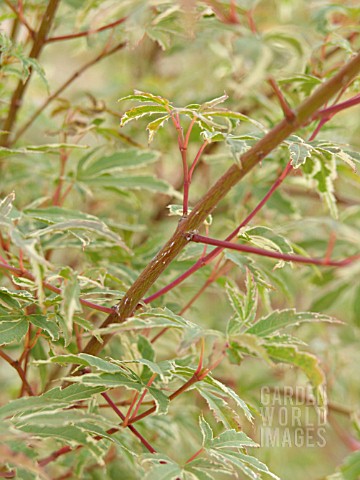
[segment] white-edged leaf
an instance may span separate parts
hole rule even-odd
[[[62,290],[62,299],[60,309],[60,311],[65,323],[65,329],[67,333],[66,338],[66,347],[69,343],[70,339],[73,328],[73,319],[75,312],[82,312],[82,307],[79,300],[80,294],[80,288],[76,272],[74,272],[68,267],[63,269],[60,273],[64,279],[61,290]]]
[[[79,230],[87,232],[92,232],[109,239],[115,244],[129,252],[131,252],[119,235],[109,229],[107,225],[99,220],[91,220],[78,218],[78,219],[66,220],[32,232],[28,236],[34,238],[57,232],[62,232],[73,233]],[[84,247],[88,244],[89,240],[82,240]],[[79,236],[75,237],[79,239]]]
[[[288,144],[288,148],[290,153],[291,165],[296,169],[300,167],[301,165],[305,163],[306,159],[310,157],[312,152],[313,148],[312,146],[303,142],[293,142]]]
[[[168,110],[165,106],[157,105],[144,105],[135,107],[127,111],[122,115],[120,125],[122,127],[132,120],[136,120],[145,116],[157,114],[168,114]]]
[[[130,148],[125,150],[121,150],[109,156],[100,157],[95,160],[91,157],[88,157],[86,161],[79,164],[77,176],[79,180],[94,177],[105,174],[115,174],[127,169],[136,169],[156,162],[159,158],[160,155],[158,151]]]
[[[148,103],[147,102],[155,103],[159,105],[169,105],[170,103],[168,100],[160,96],[157,96],[153,94],[147,92],[143,92],[135,89],[133,94],[123,97],[118,100],[119,102],[129,100],[131,100]]]
[[[3,418],[9,416],[30,414],[39,410],[44,411],[50,411],[64,407],[68,407],[82,400],[90,400],[93,395],[103,392],[106,388],[99,386],[95,387],[91,387],[79,384],[73,384],[63,389],[56,387],[39,396],[27,397],[20,398],[9,402],[9,403],[0,407],[0,417]]]
[[[265,317],[261,318],[253,325],[246,330],[246,333],[254,334],[258,336],[265,337],[279,331],[283,328],[300,324],[304,322],[318,322],[341,323],[334,318],[327,315],[315,312],[298,312],[294,309],[286,309],[284,310],[275,310]]]
[[[0,315],[0,345],[4,345],[9,344],[15,342],[19,343],[28,331],[28,322],[24,316],[17,320],[15,319],[9,321],[9,315]]]

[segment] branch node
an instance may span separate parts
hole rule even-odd
[[[199,233],[198,232],[197,230],[192,230],[194,231],[187,232],[184,234],[185,238],[188,242],[192,241],[194,236]]]

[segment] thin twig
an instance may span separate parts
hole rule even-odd
[[[272,88],[279,101],[281,107],[286,118],[290,121],[296,120],[295,119],[295,114],[293,110],[290,107],[287,101],[281,91],[274,78],[270,77],[268,80],[268,82]]]
[[[214,239],[197,234],[192,234],[190,240],[196,243],[202,243],[215,246],[243,252],[252,253],[258,255],[276,259],[290,261],[300,263],[326,266],[341,267],[346,266],[360,259],[360,254],[354,255],[338,261],[334,261],[327,258],[317,258],[309,257],[293,254],[287,254],[266,250],[252,246],[235,244],[231,242]]]
[[[126,43],[120,42],[108,51],[104,50],[90,61],[86,63],[78,70],[71,75],[53,94],[48,97],[45,101],[32,115],[19,129],[16,133],[13,142],[15,143],[25,132],[32,124],[48,105],[53,101],[68,87],[88,69],[94,65],[101,60],[111,55],[116,52],[125,47]]]
[[[135,407],[132,415],[131,418],[135,418],[142,403],[148,391],[148,389],[151,385],[155,379],[157,375],[155,372],[150,378],[146,386],[146,387],[140,397]],[[124,421],[124,425],[122,426],[127,426]]]
[[[29,32],[30,36],[34,38],[35,34],[34,30],[32,29],[24,17],[23,13],[21,9],[18,10],[11,2],[10,0],[4,0],[5,2],[9,7],[16,15],[20,22],[26,27]]]
[[[128,427],[137,437],[145,447],[150,453],[156,453],[156,451],[143,436],[139,433],[137,429],[131,425],[128,425]],[[103,396],[103,397],[108,403],[114,411],[121,419],[123,422],[125,418],[125,417],[114,402],[111,399],[107,393],[104,392],[100,394]]]
[[[89,29],[85,31],[66,35],[58,36],[51,37],[46,40],[46,43],[50,43],[60,41],[69,40],[73,39],[92,35],[115,27],[123,23],[124,23],[127,18],[128,17],[123,17],[111,23],[101,27],[93,29]]]
[[[0,357],[2,358],[11,366],[17,371],[22,382],[27,392],[30,396],[34,396],[34,393],[25,376],[25,374],[18,361],[14,360],[4,352],[5,351],[0,350]]]
[[[290,135],[308,122],[321,107],[342,89],[345,81],[349,82],[360,73],[360,52],[332,77],[323,83],[304,101],[298,107],[295,111],[296,119],[291,123],[285,118],[268,132],[252,147],[241,156],[241,168],[236,164],[230,167],[224,174],[208,191],[204,196],[194,207],[189,215],[180,222],[174,234],[145,268],[115,308],[115,314],[108,317],[100,327],[105,328],[111,323],[122,323],[132,314],[148,290],[165,270],[177,255],[182,251],[189,241],[187,234],[199,228],[216,206],[237,183],[250,171],[264,159]],[[83,352],[97,356],[112,336],[111,334],[105,334],[101,342],[93,336],[85,348]]]
[[[169,291],[181,283],[195,272],[209,263],[224,250],[220,247],[215,249],[203,258],[201,258],[185,272],[163,288],[143,300],[146,304],[151,302]],[[226,237],[227,242],[235,238],[241,229],[248,224],[257,213],[267,202],[276,189],[279,187],[286,177],[292,170],[292,167],[290,161],[277,179],[263,198],[252,211],[234,231]]]

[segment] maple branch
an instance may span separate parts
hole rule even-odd
[[[218,247],[204,257],[201,258],[185,272],[163,288],[143,300],[143,302],[147,304],[166,293],[181,283],[195,272],[209,263],[223,251],[224,248]],[[252,219],[261,209],[264,206],[275,191],[281,184],[287,176],[292,170],[290,161],[277,179],[263,198],[245,219],[241,223],[236,229],[227,236],[225,240],[230,241],[235,238],[241,229],[249,223]]]
[[[25,18],[21,9],[17,9],[11,2],[10,0],[4,0],[5,2],[9,7],[16,15],[20,22],[25,26],[32,38],[36,37],[35,36],[35,32],[28,23]]]
[[[24,81],[20,79],[12,96],[9,110],[3,126],[4,135],[0,139],[0,145],[7,147],[11,144],[10,138],[11,132],[16,121],[17,113],[22,104],[22,100],[23,96],[31,78],[33,70],[31,67],[26,80]],[[30,58],[34,59],[38,58],[46,42],[46,38],[55,17],[56,12],[61,0],[49,0],[47,7],[38,30],[35,35],[32,48],[29,55]]]
[[[105,328],[111,323],[122,323],[131,315],[145,294],[174,259],[184,248],[191,239],[187,236],[188,232],[193,231],[200,227],[219,202],[239,181],[273,150],[278,146],[290,135],[312,119],[314,114],[328,101],[342,89],[344,84],[356,77],[360,71],[360,53],[358,53],[331,78],[322,84],[304,101],[294,110],[295,120],[284,119],[272,129],[251,148],[241,156],[240,167],[236,164],[230,167],[195,206],[187,218],[183,219],[179,224],[175,232],[165,245],[145,268],[115,308],[114,313],[108,316],[101,327]],[[102,350],[112,335],[108,334],[103,336],[103,343],[93,337],[84,349],[85,353],[96,355]]]
[[[332,105],[329,107],[320,110],[315,114],[313,118],[325,118],[323,117],[329,118],[343,110],[354,106],[359,104],[360,102],[360,94],[358,94],[345,101]]]
[[[52,42],[68,40],[82,37],[101,32],[115,27],[123,23],[127,18],[128,17],[123,17],[111,23],[106,25],[99,28],[91,29],[81,32],[66,35],[58,36],[51,37],[46,40],[46,43],[52,43]]]
[[[227,241],[214,239],[197,234],[190,234],[191,236],[190,240],[196,243],[201,243],[243,252],[252,253],[258,255],[281,260],[291,261],[299,263],[318,265],[339,267],[346,266],[360,259],[360,254],[348,257],[339,261],[333,261],[326,257],[322,259],[309,257],[293,254],[285,254],[255,247],[247,245],[240,245]]]
[[[53,452],[49,456],[38,461],[38,466],[43,467],[54,461],[61,456],[62,456],[73,451],[81,449],[84,445],[79,445],[74,449],[70,446],[67,445]],[[150,453],[156,453],[156,451],[142,435],[138,431],[133,425],[128,425],[128,427],[140,441],[144,446]],[[103,392],[101,394],[106,401],[110,408],[124,421],[125,416],[118,408],[115,402],[113,402],[107,393]],[[119,431],[121,427],[113,427],[105,432],[110,435],[111,435]],[[92,438],[95,440],[100,440],[104,437],[98,435]]]
[[[150,453],[156,453],[156,451],[134,426],[130,425],[128,425],[128,427],[140,441]],[[103,392],[104,393],[100,393],[114,411],[121,419],[123,422],[125,418],[125,417],[114,402],[111,399],[107,393]]]

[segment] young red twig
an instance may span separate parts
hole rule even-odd
[[[205,369],[200,370],[200,372],[196,373],[197,369],[194,373],[184,384],[169,396],[170,402],[186,391],[193,385],[198,382],[204,379],[210,372],[212,370],[223,360],[223,355],[219,361],[214,363],[212,366]],[[156,411],[156,406],[154,405],[144,412],[133,418],[129,421],[129,425],[134,423],[148,416]]]
[[[150,296],[144,299],[144,303],[147,304],[166,293],[178,285],[202,267],[206,265],[222,252],[223,249],[220,247],[215,249],[203,258],[201,258],[185,272],[167,285]],[[274,192],[281,184],[290,172],[291,172],[292,168],[290,161],[284,170],[271,187],[267,193],[259,203],[237,228],[225,239],[230,242],[239,232],[243,227],[247,225],[258,212],[267,202]]]
[[[139,433],[137,429],[131,425],[128,425],[128,427],[140,441],[144,446],[150,453],[156,453],[156,451],[143,436]],[[125,418],[125,417],[115,404],[111,399],[107,393],[104,392],[101,394],[114,411],[121,419],[123,422]]]
[[[179,223],[174,233],[147,265],[116,306],[113,314],[108,316],[100,327],[105,328],[111,323],[122,323],[133,313],[139,303],[143,299],[145,294],[154,284],[159,277],[189,242],[188,235],[198,229],[218,204],[237,183],[244,179],[247,174],[276,148],[303,125],[306,125],[316,112],[342,89],[345,83],[351,82],[360,73],[360,52],[352,58],[335,74],[320,85],[302,102],[295,109],[296,121],[290,124],[285,118],[272,128],[248,150],[241,157],[242,168],[234,164],[219,178],[193,208],[190,214]],[[102,341],[94,337],[90,339],[84,350],[86,354],[97,355],[101,352],[112,337],[111,333],[102,337]]]
[[[5,2],[9,7],[16,15],[20,22],[25,26],[29,33],[32,38],[34,38],[35,34],[34,30],[32,29],[26,20],[24,16],[22,2],[18,1],[19,5],[18,9],[12,4],[10,0],[4,0]]]
[[[196,121],[196,117],[193,117],[189,125],[187,132],[185,136],[184,142],[184,146],[187,148],[189,143],[190,137],[191,132]]]
[[[236,8],[235,1],[231,0],[230,5],[230,9],[229,14],[226,13],[221,10],[221,5],[222,4],[218,5],[218,2],[209,0],[205,2],[211,7],[213,11],[220,21],[226,24],[239,24],[239,21],[236,12]]]
[[[38,461],[38,466],[43,467],[56,460],[61,456],[70,452],[81,449],[84,445],[79,445],[74,449],[69,446],[65,446],[55,451],[47,457],[42,459],[43,460]],[[156,453],[156,451],[142,435],[138,431],[133,425],[128,425],[128,427],[140,441],[147,450],[151,453]],[[124,421],[125,417],[121,411],[120,411],[115,402],[114,403],[106,392],[100,393],[106,401],[110,408]],[[106,431],[110,435],[115,433],[119,431],[120,427],[114,427]],[[104,437],[98,435],[92,438],[95,440],[100,440]]]
[[[187,464],[191,462],[197,458],[198,456],[204,452],[204,447],[201,447],[200,449],[187,460],[186,463]]]
[[[285,117],[289,122],[293,122],[295,119],[295,114],[293,110],[290,107],[288,103],[277,84],[273,77],[269,77],[268,82],[272,88],[279,101],[281,107]]]
[[[91,29],[81,32],[66,35],[50,37],[46,41],[46,43],[50,43],[60,41],[69,40],[92,35],[115,27],[125,22],[127,18],[128,17],[123,17],[111,23],[101,27],[93,29]]]
[[[345,109],[347,109],[359,104],[360,102],[360,94],[358,94],[353,97],[347,100],[330,106],[319,110],[314,116],[313,118],[330,118],[337,113]]]
[[[195,157],[193,162],[189,170],[188,175],[189,179],[189,183],[191,183],[193,173],[196,166],[204,150],[208,144],[209,143],[206,139],[201,146]]]
[[[242,245],[231,243],[233,242],[219,240],[192,233],[191,237],[191,241],[198,243],[204,243],[206,244],[238,251],[245,252],[276,259],[308,264],[339,267],[346,266],[360,259],[360,254],[354,255],[338,261],[334,261],[324,258],[322,259],[309,257],[293,254],[286,254],[270,251],[247,245]]]
[[[202,371],[203,367],[204,356],[205,344],[204,338],[201,338],[200,341],[200,352],[198,364],[197,368],[194,373],[194,376],[199,376],[201,371]]]
[[[29,358],[31,350],[33,349],[42,333],[42,329],[38,328],[32,341],[30,343],[30,335],[32,330],[31,325],[29,325],[28,336],[29,340],[28,341],[24,348],[23,352],[20,358],[19,359],[19,364],[24,363],[23,370],[26,377],[27,373],[29,362]],[[23,396],[25,391],[25,387],[23,383],[19,396],[21,397]]]
[[[253,9],[249,9],[246,13],[246,15],[250,29],[253,34],[258,34],[257,29],[253,14]]]
[[[227,263],[221,268],[219,268],[221,260],[220,257],[218,261],[212,271],[209,277],[203,285],[194,295],[182,309],[179,313],[179,315],[183,315],[211,284],[221,275],[225,274],[232,267],[231,263]],[[165,327],[157,333],[151,340],[151,343],[155,343],[158,339],[168,331],[170,327]]]
[[[33,282],[37,281],[34,276],[31,272],[14,267],[11,266],[7,263],[0,262],[0,270],[6,270],[12,273],[16,276],[21,278],[25,278]],[[104,313],[111,314],[115,311],[111,308],[102,306],[81,298],[79,300],[81,304],[87,307]],[[43,281],[42,283],[45,288],[57,294],[61,294],[61,289],[50,284],[50,283]]]
[[[189,176],[187,160],[187,145],[184,136],[183,130],[180,123],[180,117],[178,113],[174,114],[176,115],[171,115],[172,120],[176,130],[178,134],[178,145],[181,156],[183,169],[183,215],[185,218],[188,214],[188,206],[189,186],[190,182],[189,181]]]
[[[14,360],[4,352],[5,351],[0,350],[0,357],[4,359],[8,364],[16,370],[23,384],[25,389],[29,395],[30,396],[34,396],[34,393],[31,387],[26,378],[25,374],[18,361]]]
[[[127,412],[124,419],[123,426],[127,426],[129,421],[134,407],[137,400],[139,396],[139,392],[135,392],[132,400],[130,404]]]
[[[138,402],[135,407],[132,415],[130,420],[136,416],[141,405],[148,391],[148,389],[151,385],[155,379],[157,375],[155,372],[150,378],[145,389],[144,390]],[[127,426],[124,421],[123,427]]]
[[[10,267],[10,266],[6,260],[5,258],[0,255],[0,263],[1,263],[6,266]]]

